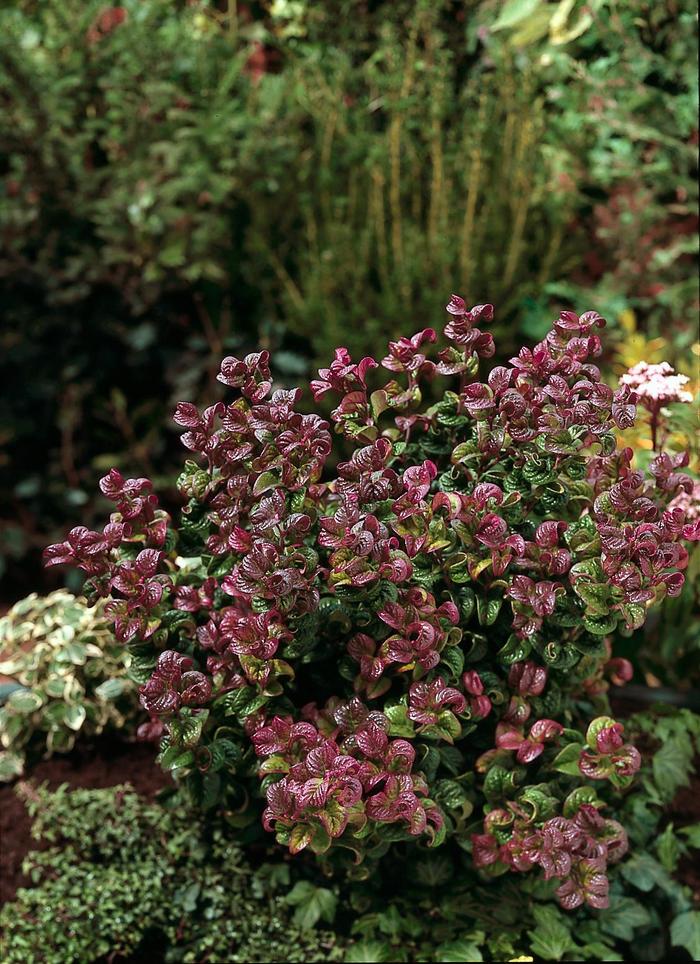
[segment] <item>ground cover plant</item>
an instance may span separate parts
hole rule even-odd
[[[3,961],[26,964],[63,964],[68,960],[86,962],[115,957],[127,958],[140,947],[145,960],[177,962],[216,960],[236,962],[339,960],[339,950],[335,936],[326,930],[303,929],[292,921],[294,910],[281,891],[285,868],[278,868],[277,879],[251,867],[240,848],[219,832],[206,836],[184,813],[140,798],[129,786],[69,791],[65,785],[52,792],[25,783],[20,787],[33,819],[33,836],[44,848],[29,853],[24,867],[32,883],[0,912]]]
[[[688,557],[683,541],[698,540],[699,526],[674,499],[693,490],[684,455],[657,454],[646,473],[634,469],[631,450],[616,448],[616,431],[634,422],[636,396],[627,384],[613,392],[595,365],[604,321],[596,312],[562,312],[545,339],[479,381],[479,364],[494,355],[490,304],[473,307],[453,295],[441,349],[432,328],[390,343],[385,358],[354,361],[342,347],[311,386],[316,399],[333,396],[332,427],[353,453],[333,469],[331,425],[317,414],[296,411],[299,391],[273,390],[267,351],[223,360],[219,379],[235,391],[234,401],[200,410],[183,401],[174,413],[192,457],[177,482],[187,504],[176,529],[145,479],[126,480],[114,469],[100,483],[117,508],[101,533],[78,527],[46,552],[47,565],[73,564],[88,574],[87,593],[104,599],[117,638],[128,647],[153,735],[162,732],[160,761],[205,811],[218,806],[251,839],[262,824],[292,853],[314,851],[324,866],[362,877],[391,850],[454,843],[487,878],[508,872],[554,881],[556,898],[564,909],[608,907],[608,867],[626,855],[627,832],[606,806],[608,787],[624,792],[640,766],[640,754],[607,710],[605,681],[629,678],[629,664],[610,655],[605,637],[641,626],[651,605],[681,591]],[[443,378],[439,401],[423,405],[423,389]]]

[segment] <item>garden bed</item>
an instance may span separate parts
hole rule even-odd
[[[46,783],[51,790],[65,783],[72,789],[79,788],[102,789],[126,783],[131,784],[139,795],[152,801],[161,790],[173,784],[156,763],[154,746],[146,744],[131,744],[106,736],[96,741],[82,742],[70,753],[43,760],[34,765],[23,779],[38,784]],[[13,900],[18,888],[30,885],[30,881],[22,872],[22,864],[29,850],[44,849],[45,844],[31,839],[31,823],[24,801],[16,794],[16,784],[0,786],[0,829],[3,845],[0,855],[0,905]],[[665,812],[677,828],[700,822],[700,768],[697,761],[689,786],[680,788]],[[696,904],[700,907],[700,873],[693,859],[686,856],[681,862],[675,875],[678,882],[691,888]],[[158,962],[162,960],[162,948],[155,937],[152,947],[148,940],[129,958],[109,956],[109,964],[139,964],[143,961]],[[672,960],[683,961],[690,959],[685,952],[674,948]],[[621,699],[618,711],[630,708]]]
[[[65,783],[72,788],[105,788],[129,782],[138,793],[148,799],[152,799],[158,791],[171,784],[170,778],[155,764],[155,748],[144,744],[129,744],[110,738],[103,738],[97,743],[79,745],[69,754],[42,761],[31,768],[28,778],[37,783],[47,783],[51,790]],[[12,901],[18,888],[30,884],[21,869],[26,853],[36,846],[30,835],[31,822],[24,803],[15,792],[15,785],[0,786],[0,832],[3,843],[0,853],[0,904]]]

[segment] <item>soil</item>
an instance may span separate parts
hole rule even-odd
[[[158,791],[171,784],[171,780],[155,762],[156,749],[148,744],[130,744],[106,738],[93,745],[78,746],[70,753],[37,763],[27,776],[35,783],[47,783],[51,790],[64,783],[73,788],[104,788],[124,783],[130,783],[138,793],[149,799],[153,798]],[[30,883],[21,873],[22,862],[28,850],[37,845],[30,835],[30,820],[24,804],[15,793],[13,785],[0,786],[0,904],[13,899],[17,888]]]

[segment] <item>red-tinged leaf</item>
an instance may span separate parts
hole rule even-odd
[[[296,854],[303,850],[311,843],[313,836],[313,832],[311,828],[305,825],[301,825],[293,828],[289,837],[289,849],[292,854]]]

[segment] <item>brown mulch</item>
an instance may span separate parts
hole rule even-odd
[[[129,782],[138,793],[149,799],[153,798],[158,791],[171,784],[169,776],[163,772],[155,762],[156,749],[148,744],[127,744],[114,740],[104,739],[94,745],[76,747],[71,753],[39,762],[31,770],[27,777],[38,784],[46,782],[52,790],[65,783],[72,788],[105,788]],[[21,874],[22,861],[30,849],[37,846],[30,836],[31,823],[23,801],[16,794],[13,786],[5,785],[0,787],[0,904],[12,900],[18,887],[25,886],[30,882]]]

